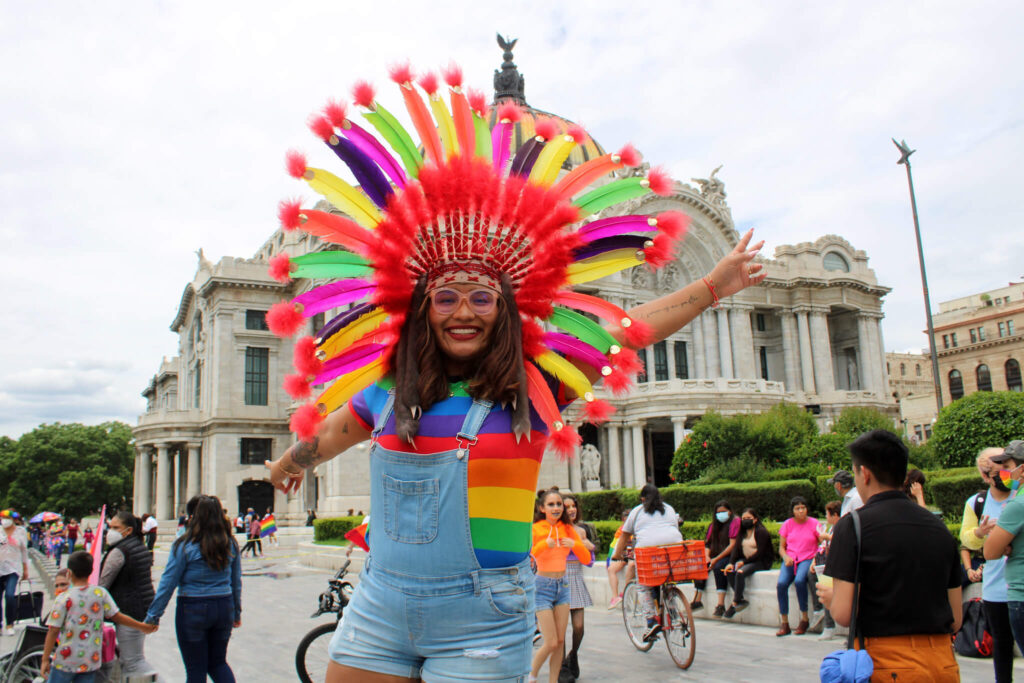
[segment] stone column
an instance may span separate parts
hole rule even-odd
[[[815,388],[813,358],[812,351],[810,333],[808,322],[808,316],[806,310],[797,310],[796,317],[798,331],[803,387],[804,392],[808,394],[813,394],[817,393]]]
[[[708,375],[705,366],[704,339],[702,318],[699,314],[690,324],[690,328],[692,337],[692,352],[693,362],[690,374],[691,378],[707,377]]]
[[[809,319],[815,379],[816,386],[820,395],[835,390],[835,385],[833,369],[831,343],[826,312],[816,310],[809,313]]]
[[[194,496],[201,494],[200,444],[188,444],[188,453],[187,490],[186,499],[190,499]]]
[[[647,481],[647,475],[643,423],[632,423],[633,464],[634,470],[634,486],[638,488],[642,487]]]
[[[674,451],[678,449],[683,442],[684,436],[686,417],[672,417],[674,440]]]
[[[786,390],[790,392],[796,392],[801,390],[799,378],[799,365],[798,360],[799,352],[795,318],[792,312],[787,310],[782,310],[777,313],[781,325],[784,351],[784,366]]]
[[[158,520],[172,519],[170,507],[171,501],[171,479],[169,448],[169,444],[158,444],[157,449],[157,483],[155,495],[156,510],[155,514]]]
[[[633,440],[631,438],[631,429],[634,423],[628,423],[623,426],[622,438],[623,454],[622,470],[623,474],[623,487],[632,489],[635,485],[635,471],[634,460],[636,456]]]
[[[701,315],[704,343],[704,354],[706,366],[706,372],[705,377],[712,378],[720,377],[722,372],[718,347],[718,335],[714,310],[709,310]]]
[[[606,425],[607,435],[607,448],[606,453],[608,464],[608,484],[609,488],[618,488],[622,486],[622,461],[620,450],[619,428],[618,424],[609,423]]]
[[[671,380],[676,378],[675,349],[675,345],[678,343],[682,343],[675,340],[670,339],[665,341],[667,367],[668,369],[668,379]]]
[[[752,306],[734,304],[733,308],[729,311],[732,336],[732,342],[734,373],[737,378],[750,379],[759,377],[755,369],[753,341],[750,315],[753,310]]]
[[[719,353],[721,365],[721,376],[725,378],[731,378],[735,377],[731,347],[730,330],[727,309],[718,309],[716,312],[718,332],[718,339]]]
[[[572,458],[568,464],[568,477],[570,490],[574,492],[583,492],[583,486],[580,457],[578,450],[575,458]]]
[[[138,468],[135,488],[138,496],[137,505],[135,511],[139,516],[144,513],[151,513],[152,509],[152,494],[151,489],[152,467],[151,454],[148,447],[142,447],[136,451],[136,456],[138,463]]]
[[[182,449],[180,447],[173,452],[173,498],[172,516],[177,517],[185,504],[182,500],[183,484],[183,466],[185,462]]]
[[[858,350],[857,357],[859,377],[862,390],[877,391],[876,382],[876,374],[873,370],[872,363],[867,360],[872,357],[872,342],[870,330],[871,320],[863,313],[857,316],[858,340]]]
[[[888,387],[888,375],[886,367],[884,342],[881,325],[883,314],[879,313],[874,316],[875,320],[876,339],[879,356],[879,360],[876,366],[878,370],[879,382],[879,386],[883,388],[882,395],[887,401]]]

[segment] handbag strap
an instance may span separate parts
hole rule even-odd
[[[852,518],[855,533],[856,557],[853,599],[852,613],[847,643],[847,649],[852,650],[854,647],[854,642],[857,626],[860,580],[861,550],[861,522],[857,510],[851,510],[849,514]],[[859,638],[861,649],[864,649],[864,639],[862,634]]]

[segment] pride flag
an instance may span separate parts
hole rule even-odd
[[[260,529],[260,537],[262,538],[270,535],[276,533],[277,529],[275,518],[272,514],[268,514],[261,520]]]
[[[97,585],[98,583],[102,561],[102,537],[105,521],[106,506],[104,504],[102,508],[96,535],[91,552],[93,559],[93,568],[89,580],[90,585]]]
[[[353,528],[346,533],[344,537],[351,542],[361,547],[364,551],[369,552],[369,548],[367,536],[368,532],[368,526],[370,518],[368,514],[363,520],[361,524]]]

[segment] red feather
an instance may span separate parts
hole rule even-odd
[[[574,141],[577,145],[582,144],[585,142],[588,136],[584,129],[580,126],[576,124],[568,126],[567,134],[572,137]]]
[[[632,144],[627,143],[616,153],[619,157],[623,165],[631,167],[637,166],[641,163],[642,157]]]
[[[583,409],[584,420],[589,423],[596,425],[605,423],[616,411],[615,407],[606,401],[601,399],[585,402]]]
[[[644,366],[636,352],[629,348],[623,347],[619,353],[610,356],[611,365],[615,368],[620,370],[628,375],[636,375],[644,370]]]
[[[271,277],[280,282],[287,282],[291,279],[290,275],[291,269],[291,262],[288,254],[283,252],[270,259],[268,271]]]
[[[326,142],[334,133],[334,127],[329,119],[325,115],[312,114],[306,123],[310,129],[317,137]]]
[[[442,74],[445,81],[451,88],[461,87],[463,79],[463,73],[461,67],[452,61],[446,68],[442,69]]]
[[[488,111],[488,107],[486,103],[485,95],[482,91],[475,89],[470,89],[467,96],[470,107],[476,114],[482,118],[486,118]]]
[[[523,353],[525,358],[533,358],[538,356],[548,350],[543,343],[543,338],[544,332],[540,325],[532,318],[522,320],[522,343]]]
[[[656,167],[649,172],[647,178],[651,191],[660,196],[666,196],[672,193],[672,189],[673,181],[664,168]]]
[[[299,407],[292,416],[290,422],[290,430],[295,433],[301,441],[310,441],[315,437],[324,418],[315,404],[311,403]]]
[[[342,128],[347,118],[347,107],[345,103],[337,100],[329,100],[323,111],[324,114],[335,128]]]
[[[505,102],[498,107],[497,118],[499,122],[506,120],[513,123],[517,122],[522,119],[523,112],[517,104],[513,102]]]
[[[569,461],[575,458],[577,449],[582,442],[582,439],[574,427],[566,425],[559,430],[553,430],[549,433],[547,445],[551,448],[558,459],[564,462]]]
[[[279,203],[277,214],[283,229],[289,231],[297,229],[302,224],[301,209],[301,199],[293,199],[289,200],[283,200]]]
[[[407,61],[403,63],[390,66],[388,70],[390,79],[401,86],[414,80],[414,74],[410,63]]]
[[[633,381],[631,377],[621,370],[613,369],[611,373],[603,378],[603,384],[615,397],[621,397],[627,395],[633,387]]]
[[[305,377],[298,375],[288,375],[284,378],[283,387],[285,390],[293,399],[298,400],[309,398],[311,394],[311,388],[310,384]]]
[[[659,233],[654,239],[651,247],[644,249],[645,259],[646,265],[652,269],[657,269],[674,260],[675,256],[674,252],[675,240],[663,233]]]
[[[303,178],[307,168],[306,159],[305,155],[295,150],[291,150],[286,153],[286,165],[288,173],[293,177],[299,179]]]
[[[428,95],[432,96],[437,92],[439,85],[438,77],[435,73],[428,71],[421,75],[418,80],[418,84]]]
[[[549,141],[558,134],[558,124],[551,118],[545,118],[537,120],[535,127],[535,134],[540,137],[542,137],[545,141]]]
[[[297,332],[304,322],[305,318],[295,305],[289,301],[274,304],[266,314],[266,321],[271,332],[280,337],[291,337]]]
[[[375,89],[369,82],[362,80],[357,82],[352,89],[353,100],[357,105],[372,110],[375,97]]]
[[[690,221],[689,216],[681,212],[675,211],[667,211],[660,214],[656,217],[658,230],[675,240],[681,239],[686,232]]]
[[[631,322],[630,326],[622,328],[628,344],[634,348],[642,348],[650,344],[654,338],[654,329],[648,324],[630,317]]]
[[[293,366],[301,376],[305,377],[314,376],[322,372],[323,364],[316,356],[317,346],[315,339],[311,336],[306,336],[297,340],[294,346],[293,353]]]

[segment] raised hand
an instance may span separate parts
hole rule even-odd
[[[752,285],[760,283],[766,276],[767,272],[762,264],[758,264],[751,262],[764,244],[763,240],[750,247],[750,243],[753,235],[753,229],[749,229],[743,236],[735,248],[718,262],[710,274],[719,298],[724,298],[732,295]]]

